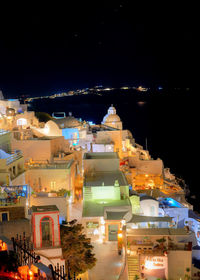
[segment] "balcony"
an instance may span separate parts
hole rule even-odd
[[[16,151],[12,151],[10,154],[9,152],[9,156],[5,158],[1,158],[0,161],[0,163],[2,167],[5,166],[5,168],[11,164],[12,163],[20,159],[21,158],[23,158],[22,152],[19,150],[15,150]]]
[[[27,163],[26,166],[27,169],[68,169],[70,168],[72,163],[73,163],[73,159],[69,161],[66,161],[66,163],[49,163],[45,161],[44,162],[40,161],[36,161]]]
[[[148,255],[152,255],[161,256],[166,255],[168,251],[191,251],[192,249],[192,245],[189,243],[191,242],[185,243],[176,243],[178,244],[170,243],[165,245],[167,246],[160,244],[155,244],[148,242],[149,243],[144,242],[146,243],[143,242],[139,244],[139,242],[134,242],[127,246],[127,254],[130,256],[139,255],[137,254]]]

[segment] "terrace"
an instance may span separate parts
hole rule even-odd
[[[127,254],[128,256],[132,256],[140,254],[147,255],[165,256],[167,251],[191,251],[192,249],[192,243],[190,242],[176,243],[172,242],[168,242],[166,238],[161,238],[153,241],[148,239],[140,240],[134,240],[127,242]]]

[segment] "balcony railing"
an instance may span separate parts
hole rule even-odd
[[[144,244],[136,244],[132,245],[132,244],[127,247],[127,254],[131,256],[134,255],[138,254],[149,255],[164,255],[169,251],[191,251],[191,246],[189,243],[175,244],[170,244],[167,246],[163,246],[163,248],[159,247],[160,246],[155,247],[153,244],[153,243],[146,244],[142,243]]]
[[[44,162],[38,161],[40,162],[35,161],[32,163],[27,163],[26,166],[27,169],[66,169],[70,168],[71,165],[73,161],[73,160],[74,159],[70,160],[65,163],[50,163]]]
[[[19,150],[15,151],[10,153],[12,154],[7,158],[6,159],[6,165],[10,165],[11,163],[23,157],[22,152]]]

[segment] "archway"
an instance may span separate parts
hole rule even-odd
[[[47,217],[43,217],[40,222],[40,226],[41,242],[41,247],[50,247],[54,245],[54,225],[53,221],[51,217],[45,216]]]

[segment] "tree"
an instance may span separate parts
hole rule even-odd
[[[155,240],[159,243],[159,248],[161,249],[165,249],[166,247],[165,248],[164,244],[166,241],[166,239],[164,237],[160,239]]]
[[[90,238],[86,238],[86,236],[83,232],[84,227],[80,224],[75,223],[78,221],[74,220],[64,225],[61,225],[61,243],[63,252],[63,256],[65,260],[66,264],[66,267],[69,268],[71,274],[72,276],[75,271],[76,274],[80,274],[85,272],[95,266],[96,262],[96,260],[95,256],[92,252],[93,248],[95,248],[91,245],[91,241]]]
[[[50,120],[52,120],[52,118],[48,113],[44,112],[35,112],[36,117],[37,117],[40,122],[46,122]]]

